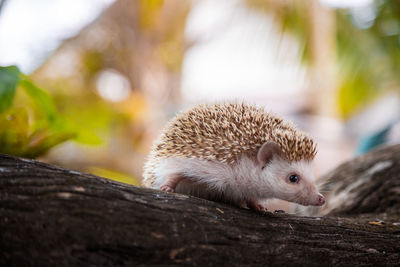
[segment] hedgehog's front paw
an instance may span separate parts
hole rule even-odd
[[[175,192],[175,189],[171,187],[168,185],[162,185],[160,188],[161,191],[170,192],[172,193]]]
[[[256,201],[252,200],[248,200],[250,201],[247,201],[247,204],[248,208],[258,211],[267,211],[267,209],[264,205],[260,204]]]

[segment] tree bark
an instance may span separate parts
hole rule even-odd
[[[384,264],[392,266],[400,264],[400,218],[398,205],[391,205],[390,213],[380,209],[367,210],[380,213],[365,213],[356,215],[346,212],[334,217],[330,215],[323,217],[306,217],[277,213],[260,213],[198,198],[136,187],[87,174],[83,174],[34,161],[0,154],[0,265],[39,266],[103,265],[108,266],[131,265],[173,265],[180,264],[197,266],[300,265],[314,266],[331,265],[371,265]],[[392,173],[393,169],[399,170],[399,146],[385,149],[392,152],[393,165],[379,172],[386,180],[399,180],[399,171]],[[355,172],[363,166],[366,160],[355,161],[351,167]],[[383,175],[384,170],[391,172],[388,176]],[[391,193],[400,196],[400,190]]]

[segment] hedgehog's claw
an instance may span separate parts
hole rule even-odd
[[[167,192],[175,192],[175,189],[179,182],[185,178],[181,175],[177,174],[173,174],[169,176],[163,185],[161,185],[160,190]]]
[[[248,208],[258,211],[267,211],[267,208],[264,206],[260,204],[256,201],[252,200],[248,200],[250,201],[247,201],[247,204]]]
[[[162,185],[160,188],[161,191],[170,192],[172,193],[175,192],[175,189],[171,187],[168,185]]]

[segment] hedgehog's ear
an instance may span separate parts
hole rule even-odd
[[[279,155],[282,153],[280,148],[278,144],[276,142],[270,141],[268,141],[264,143],[258,151],[257,156],[257,160],[258,164],[262,169],[271,161],[274,156]]]

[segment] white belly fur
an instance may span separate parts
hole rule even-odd
[[[206,161],[198,159],[182,158],[173,158],[161,159],[155,167],[154,170],[155,181],[152,188],[158,189],[163,185],[170,175],[176,174],[183,175],[187,180],[179,183],[176,189],[176,192],[214,200],[222,200],[226,202],[233,203],[240,205],[248,199],[255,199],[259,198],[257,187],[260,177],[259,171],[252,159],[245,156],[239,159],[237,163],[232,165],[215,161]]]

